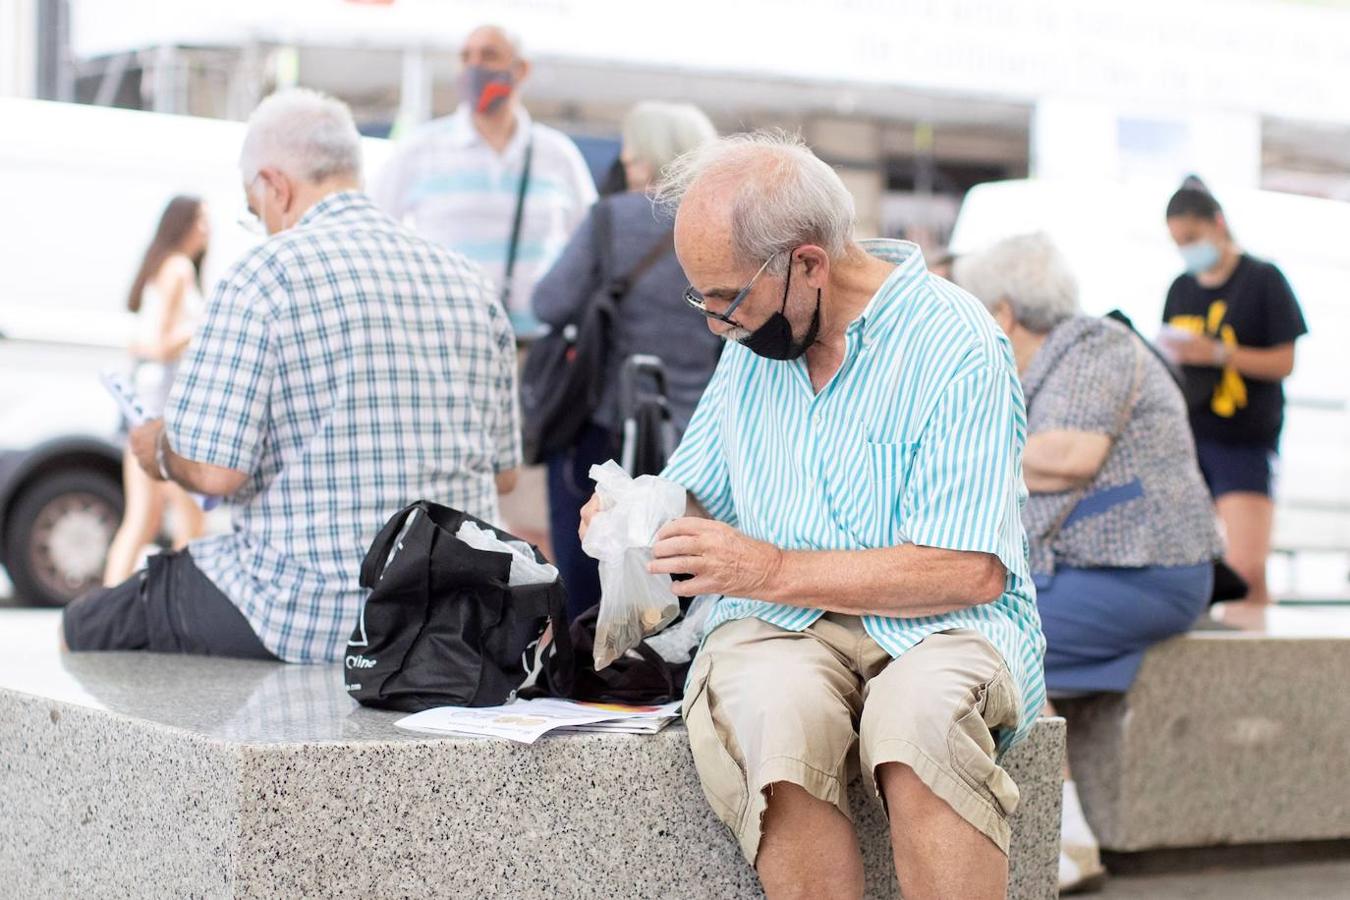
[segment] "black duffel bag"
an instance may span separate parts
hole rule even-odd
[[[360,586],[371,590],[347,648],[343,674],[349,694],[363,705],[413,712],[445,705],[478,707],[499,705],[509,700],[527,677],[526,658],[551,623],[556,637],[553,653],[561,660],[570,660],[572,652],[565,616],[565,592],[559,578],[548,584],[508,586],[512,554],[475,549],[455,536],[463,522],[470,521],[506,540],[519,539],[464,512],[421,500],[395,514],[376,537],[361,567]],[[546,562],[533,547],[536,560]]]
[[[682,700],[685,679],[691,663],[672,664],[666,661],[644,640],[603,669],[596,671],[593,661],[593,645],[599,608],[598,604],[583,612],[571,625],[569,649],[546,647],[541,651],[539,679],[520,693],[525,698],[549,696],[580,701],[641,705],[656,705]]]

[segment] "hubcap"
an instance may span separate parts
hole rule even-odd
[[[30,557],[33,574],[46,590],[57,596],[72,599],[100,583],[107,551],[117,525],[115,511],[106,500],[92,493],[78,492],[59,496],[42,508],[34,525]]]

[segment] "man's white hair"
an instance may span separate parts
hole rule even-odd
[[[1079,311],[1077,281],[1066,260],[1047,235],[1039,232],[1007,238],[981,251],[957,257],[952,271],[955,282],[982,301],[992,312],[1002,300],[1009,304],[1015,321],[1032,332],[1044,334]]]
[[[291,88],[274,93],[261,102],[250,117],[240,156],[239,165],[245,182],[251,182],[263,167],[274,167],[293,177],[317,184],[335,176],[360,176],[362,163],[360,137],[346,103],[315,91],[302,88]]]
[[[844,257],[851,245],[855,221],[855,202],[836,172],[813,153],[799,135],[777,130],[734,135],[707,143],[676,159],[666,170],[657,194],[659,203],[676,207],[694,186],[728,185],[733,251],[742,262],[756,265],[804,243],[821,246],[833,260]],[[779,275],[786,269],[786,258],[776,258],[769,269]]]
[[[679,157],[717,137],[716,129],[705,113],[693,104],[645,101],[635,105],[624,118],[622,126],[622,143],[626,152],[649,165],[656,176]]]

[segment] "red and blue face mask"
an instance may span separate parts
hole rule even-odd
[[[464,100],[470,104],[475,113],[484,114],[495,112],[506,102],[515,88],[516,80],[510,69],[494,69],[482,66],[468,66],[462,72],[460,78],[460,92]]]

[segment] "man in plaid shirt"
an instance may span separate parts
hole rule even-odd
[[[312,91],[292,90],[267,98],[252,115],[240,163],[250,209],[272,235],[223,277],[175,384],[164,418],[134,430],[131,447],[146,472],[203,494],[228,497],[232,510],[232,531],[150,559],[146,572],[70,604],[64,616],[64,637],[71,650],[139,649],[317,662],[339,660],[363,599],[357,573],[366,548],[388,516],[413,500],[427,497],[492,521],[498,516],[497,493],[511,488],[520,456],[513,336],[484,275],[472,263],[406,231],[374,207],[360,189],[360,140],[346,106]]]

